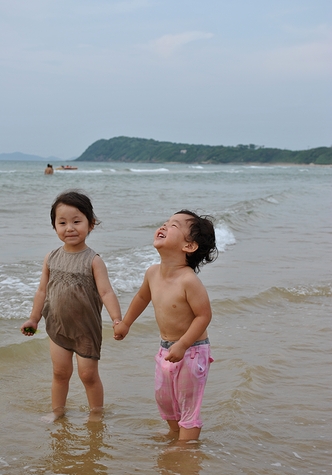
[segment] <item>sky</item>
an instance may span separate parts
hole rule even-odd
[[[296,150],[332,145],[332,0],[28,0],[0,0],[0,153],[18,152],[65,159],[78,157],[94,141],[120,136],[136,137],[181,143],[232,146],[247,144]]]

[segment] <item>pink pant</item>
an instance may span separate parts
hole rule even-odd
[[[196,427],[201,428],[203,424],[200,416],[200,412],[202,401],[210,364],[213,360],[210,353],[210,346],[209,343],[190,347],[186,352],[183,359],[175,364],[164,360],[169,351],[167,348],[160,347],[159,351],[155,358],[156,362],[155,377],[155,396],[161,417],[165,420],[177,420],[180,426],[188,429]]]

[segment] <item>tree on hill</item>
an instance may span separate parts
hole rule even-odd
[[[89,146],[81,156],[75,160],[80,161],[111,162],[136,162],[163,163],[167,162],[224,164],[229,163],[266,163],[323,164],[332,164],[332,147],[322,147],[301,151],[294,151],[263,147],[252,144],[247,145],[225,146],[194,145],[181,143],[162,142],[151,139],[133,138],[120,136],[108,140],[100,139]]]

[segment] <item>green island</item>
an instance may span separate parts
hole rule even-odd
[[[220,146],[198,145],[157,141],[152,139],[133,138],[121,136],[108,139],[101,139],[90,145],[76,161],[115,162],[134,162],[163,163],[168,162],[210,164],[245,163],[259,163],[270,164],[274,163],[328,165],[332,164],[332,147],[321,147],[299,151],[293,151],[254,145]]]

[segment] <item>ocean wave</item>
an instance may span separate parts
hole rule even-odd
[[[31,310],[33,297],[38,287],[41,270],[41,263],[31,263],[18,264],[14,265],[12,264],[0,266],[0,299],[2,303],[1,308],[0,319],[15,319],[26,318],[29,314]]]
[[[332,297],[332,283],[329,283],[325,285],[317,285],[319,286],[311,285],[307,286],[301,285],[297,287],[287,288],[272,288],[273,293],[276,292],[282,297],[292,299],[290,300],[297,299],[302,300],[303,297]]]
[[[233,168],[228,170],[229,169],[220,170],[220,173],[230,174],[234,174],[243,173],[243,170],[241,169],[237,169]]]
[[[77,170],[78,173],[92,174],[96,174],[103,173],[103,170],[99,169],[94,169],[96,170]]]
[[[0,314],[0,319],[9,320],[15,320],[27,318],[31,310],[34,296],[39,284],[41,272],[41,262],[35,262],[28,261],[18,264],[5,264],[0,267],[0,297],[2,304]],[[137,291],[143,280],[145,272],[150,265],[160,262],[160,258],[158,253],[151,244],[143,247],[119,250],[114,254],[113,253],[103,256],[113,288],[118,295]],[[234,245],[236,241],[233,233],[225,222],[221,221],[215,226],[216,242],[219,252],[226,252],[228,247]]]
[[[75,173],[75,174],[79,172],[78,171],[77,169],[59,170],[55,169],[54,172],[54,174],[60,174],[71,175]]]
[[[65,174],[67,175],[69,171],[72,174],[98,174],[103,173],[103,170],[99,169],[89,170],[82,170],[76,169],[78,170],[55,170],[55,173]]]
[[[12,365],[16,360],[19,364],[22,360],[27,361],[32,358],[39,359],[42,354],[48,355],[48,351],[49,344],[47,334],[45,333],[43,338],[39,337],[24,337],[21,343],[13,343],[0,347],[0,358],[2,363],[8,360]]]
[[[147,268],[151,265],[159,262],[160,260],[159,256],[155,249],[151,246],[147,246],[143,248],[137,248],[125,253],[121,254],[118,253],[116,257],[105,259],[105,263],[107,267],[111,282],[113,287],[117,293],[126,292],[133,292],[137,290],[142,283]]]
[[[106,258],[105,261],[112,284],[116,292],[133,292],[138,290],[143,280],[145,272],[149,266],[160,262],[159,255],[153,246],[146,246],[142,248],[133,249],[128,252],[118,253],[116,257]],[[217,248],[221,252],[225,252],[228,246],[234,245],[236,241],[232,232],[225,223],[218,223],[215,228]]]
[[[251,166],[247,166],[247,168],[254,169],[269,169],[276,168],[272,166],[256,165],[249,165]]]
[[[328,298],[332,297],[332,283],[324,283],[326,284],[312,285],[300,285],[288,288],[284,287],[273,287],[262,292],[254,296],[246,297],[242,297],[235,299],[213,300],[213,306],[215,310],[230,313],[234,313],[246,311],[251,308],[262,308],[269,307],[276,304],[293,303],[302,303],[303,301],[307,301],[313,298]]]
[[[275,207],[281,203],[286,197],[287,193],[282,193],[274,195],[269,195],[249,200],[244,200],[233,204],[222,212],[219,218],[224,221],[233,228],[237,229],[241,229],[242,227],[254,222],[258,219],[268,215],[275,211]]]
[[[236,244],[236,240],[234,235],[233,233],[227,225],[223,222],[221,222],[215,226],[216,245],[219,252],[225,252],[226,248],[229,246]]]
[[[141,169],[129,168],[129,171],[135,173],[156,173],[163,172],[161,173],[169,172],[169,169],[165,168],[149,169]]]
[[[205,174],[221,175],[226,174],[236,174],[243,173],[243,170],[238,168],[215,168],[215,167],[208,169],[210,168],[206,168],[200,167],[202,168],[196,167],[189,167],[187,168],[191,168],[191,173],[195,172],[196,173],[204,175]],[[186,170],[181,170],[182,173],[186,173]]]

